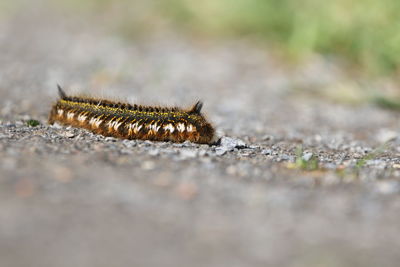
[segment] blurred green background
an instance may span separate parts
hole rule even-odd
[[[357,67],[371,75],[393,75],[399,70],[400,62],[400,21],[398,17],[400,10],[400,0],[330,0],[326,1],[314,0],[207,0],[200,1],[188,0],[160,0],[140,1],[88,0],[84,1],[72,0],[62,0],[64,5],[96,14],[114,14],[111,20],[119,25],[125,34],[134,33],[144,28],[153,27],[158,24],[168,23],[176,28],[212,37],[244,37],[253,39],[266,44],[281,52],[290,59],[302,59],[314,53],[330,56],[338,57]]]
[[[53,10],[73,14],[82,19],[97,19],[101,27],[110,28],[111,32],[126,38],[138,37],[160,29],[181,32],[193,36],[199,36],[210,39],[238,38],[248,40],[284,58],[288,64],[302,62],[315,55],[321,56],[329,61],[344,63],[346,70],[361,77],[371,79],[389,78],[397,84],[397,75],[400,65],[400,21],[398,17],[400,6],[400,0],[324,0],[205,0],[201,1],[185,0],[62,0],[55,1],[47,0],[2,0],[0,4],[0,14],[7,15],[24,8],[28,4],[35,7],[44,6]]]
[[[171,6],[169,15],[178,21],[188,21],[192,27],[203,32],[240,36],[246,35],[260,38],[282,48],[283,51],[294,57],[303,57],[315,52],[327,55],[336,55],[342,57],[374,74],[386,74],[398,71],[400,60],[400,1],[396,0],[330,0],[326,1],[312,0],[207,0],[200,1],[182,0],[173,0]]]
[[[207,0],[200,1],[188,0],[118,0],[68,0],[48,1],[47,3],[59,8],[67,8],[73,12],[84,12],[88,14],[101,16],[106,20],[118,26],[124,34],[136,34],[141,30],[166,24],[179,29],[212,37],[248,37],[266,44],[280,51],[290,59],[302,59],[314,53],[341,58],[371,75],[389,75],[394,74],[399,70],[400,60],[400,21],[398,17],[400,10],[400,0],[330,0],[326,1],[314,0]],[[2,0],[0,4],[0,9],[5,13],[9,13],[12,7],[21,7],[21,1],[14,1]],[[46,1],[37,1],[41,3]]]

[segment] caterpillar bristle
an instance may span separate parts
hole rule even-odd
[[[197,101],[199,102],[196,102],[194,106],[193,106],[189,112],[191,113],[195,113],[200,114],[201,110],[203,106],[203,103],[201,101]]]
[[[129,139],[137,139],[161,141],[183,142],[187,140],[197,143],[205,143],[209,144],[213,141],[215,134],[215,130],[200,112],[204,104],[200,101],[196,102],[191,108],[187,110],[176,107],[168,108],[166,107],[134,105],[102,99],[91,98],[87,97],[68,96],[58,84],[59,99],[52,107],[49,118],[49,123],[60,122],[61,124],[84,128],[101,135]]]
[[[59,96],[61,99],[66,99],[67,97],[67,96],[59,84],[57,84],[57,85]]]

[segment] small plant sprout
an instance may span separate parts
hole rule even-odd
[[[32,119],[30,119],[26,121],[26,124],[30,127],[35,127],[41,124],[40,123],[38,120]]]
[[[319,162],[318,157],[317,157],[311,153],[304,153],[302,146],[301,145],[296,148],[296,159],[294,163],[291,163],[287,166],[292,169],[299,169],[305,171],[314,171],[319,170]]]

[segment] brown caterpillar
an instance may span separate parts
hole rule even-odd
[[[134,105],[101,99],[82,97],[74,97],[68,96],[59,85],[58,90],[60,99],[53,106],[50,113],[48,122],[52,125],[55,121],[64,124],[87,129],[97,134],[126,139],[136,139],[162,141],[183,142],[187,140],[192,142],[209,144],[214,141],[215,131],[213,127],[205,118],[201,113],[202,102],[197,102],[194,106],[187,110],[174,107],[168,108]]]

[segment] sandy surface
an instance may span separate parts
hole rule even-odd
[[[39,12],[3,20],[0,28],[0,264],[8,267],[103,266],[395,266],[399,263],[400,233],[400,144],[398,114],[367,105],[357,106],[342,105],[298,92],[298,88],[322,86],[341,80],[341,69],[320,60],[292,71],[281,65],[266,51],[242,41],[209,42],[188,39],[172,34],[159,34],[146,38],[123,40],[105,33],[89,24]],[[199,98],[205,102],[204,111],[216,127],[224,143],[216,146],[120,140],[94,135],[84,130],[47,125],[47,115],[56,97],[56,83],[63,85],[70,94],[81,93],[127,100],[134,103],[190,106]],[[300,155],[306,162],[311,155],[319,160],[319,169],[312,171],[302,171],[295,162]],[[26,126],[29,119],[38,119],[41,124],[35,127]],[[295,154],[298,146],[303,145],[303,154]]]

